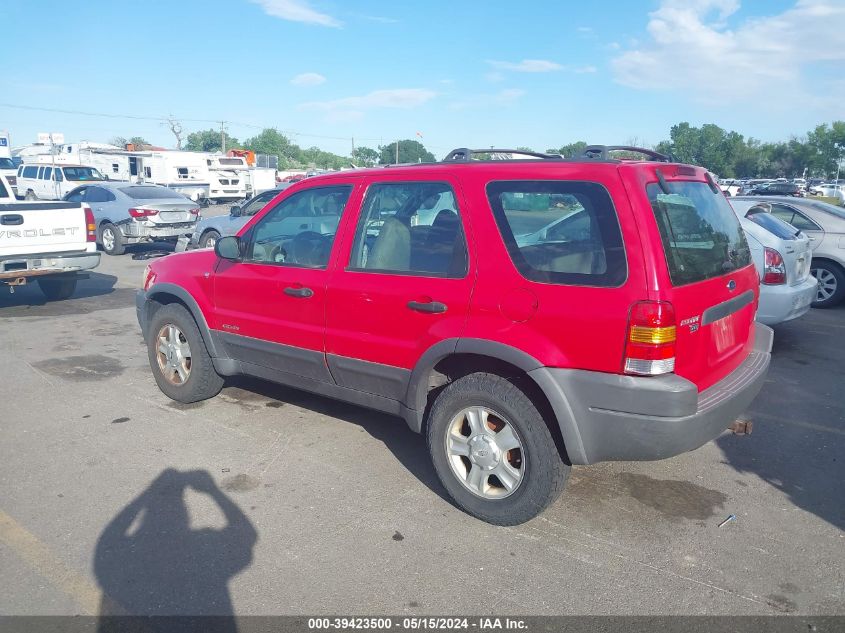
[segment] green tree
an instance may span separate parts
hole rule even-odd
[[[221,151],[222,147],[222,142],[221,133],[219,130],[210,129],[206,130],[189,133],[183,148],[185,151],[212,152]],[[241,147],[238,140],[224,132],[223,134],[226,140],[226,149],[239,148]]]
[[[415,140],[406,139],[398,141],[398,163],[405,163],[432,162],[436,160],[433,154],[425,149],[421,143]],[[383,146],[379,146],[379,162],[382,164],[391,164],[396,163],[397,147],[397,142]]]
[[[560,154],[565,158],[572,158],[581,154],[588,145],[585,141],[578,141],[576,142],[567,144],[557,148],[546,149],[546,153]]]
[[[143,137],[137,136],[132,137],[128,139],[124,137],[119,136],[115,136],[110,139],[109,144],[117,146],[123,148],[128,144],[132,144],[136,146],[146,146],[150,145]]]
[[[373,166],[379,159],[379,152],[369,147],[356,147],[352,154],[352,158],[354,163],[359,166]]]
[[[253,137],[246,139],[244,143],[244,147],[258,153],[278,156],[279,162],[279,168],[288,168],[292,166],[298,166],[301,162],[301,157],[302,151],[299,146],[291,142],[289,138],[274,128],[265,128],[260,133]]]

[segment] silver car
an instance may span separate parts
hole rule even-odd
[[[751,253],[761,281],[757,321],[769,325],[773,325],[803,316],[809,309],[817,294],[817,280],[810,275],[812,255],[809,238],[799,230],[771,214],[771,204],[758,198],[748,199],[733,198],[731,204],[745,232]]]
[[[746,199],[758,204],[764,201],[770,204],[772,214],[800,230],[809,237],[812,254],[811,273],[819,282],[817,295],[812,307],[821,308],[833,307],[845,299],[845,208],[836,206],[810,198],[778,197],[772,196],[764,198],[755,197]],[[732,204],[743,199],[734,197]]]
[[[199,205],[182,195],[162,186],[150,184],[134,184],[127,182],[102,181],[77,187],[63,197],[66,201],[87,203],[91,207],[98,228],[97,242],[108,255],[122,255],[129,244],[162,240],[175,242],[182,235],[189,235],[194,231],[199,213]]]
[[[275,189],[267,190],[245,201],[241,204],[232,206],[228,215],[217,216],[205,218],[198,222],[187,246],[189,248],[213,248],[216,241],[222,237],[234,235],[259,211],[271,200],[283,190],[290,186],[290,183],[279,183]],[[176,250],[181,250],[178,246]]]

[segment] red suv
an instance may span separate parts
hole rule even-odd
[[[226,376],[251,375],[400,416],[415,431],[425,433],[434,468],[457,506],[488,522],[506,525],[522,523],[540,513],[561,492],[571,465],[611,460],[657,460],[695,449],[720,434],[748,406],[762,386],[769,366],[772,331],[755,322],[759,282],[742,229],[724,196],[704,169],[672,162],[660,154],[641,149],[647,160],[614,160],[605,146],[592,146],[576,160],[534,153],[518,161],[513,150],[455,150],[441,163],[333,173],[303,180],[278,195],[234,237],[221,238],[213,249],[171,255],[149,265],[136,303],[156,383],[169,398],[185,403],[211,398],[221,390]]]

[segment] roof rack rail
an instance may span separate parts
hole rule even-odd
[[[624,151],[640,153],[658,162],[672,162],[672,159],[666,155],[649,149],[632,146],[616,146],[594,145],[588,145],[582,152],[579,157],[588,159],[611,160],[610,152],[615,151]]]
[[[491,155],[500,154],[515,154],[525,156],[532,158],[548,160],[561,160],[561,155],[543,153],[526,150],[496,148],[480,149],[458,148],[448,153],[442,162],[468,162],[472,160],[472,156],[478,154],[487,154]],[[503,159],[493,159],[497,161]]]

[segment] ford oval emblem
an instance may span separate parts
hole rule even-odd
[[[730,280],[727,285],[727,288],[731,291],[735,290],[736,288],[736,283],[734,280]]]

